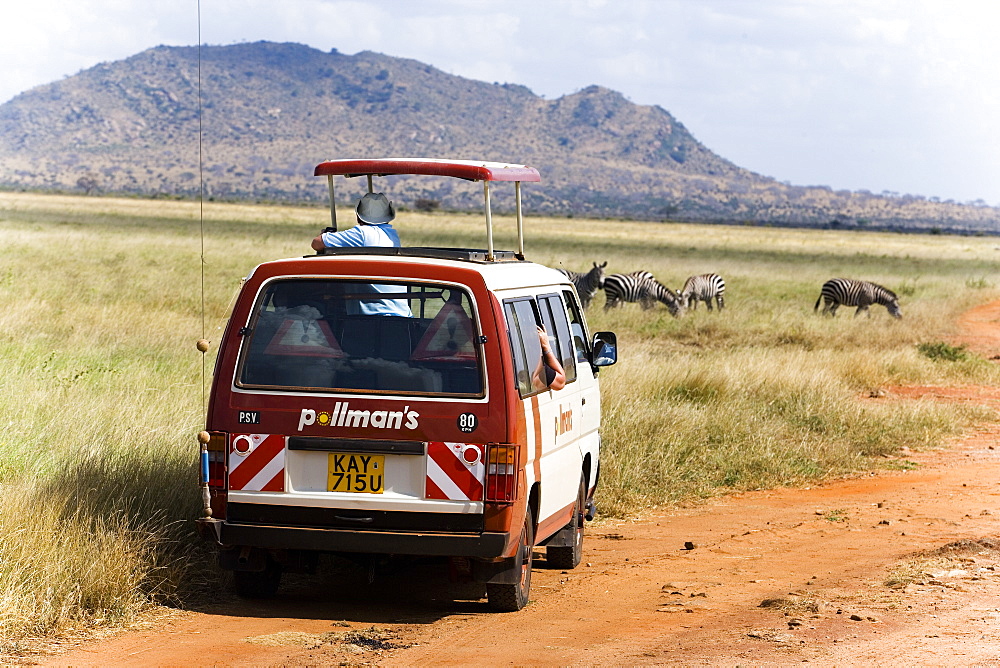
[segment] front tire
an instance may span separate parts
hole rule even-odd
[[[487,583],[486,587],[488,604],[494,611],[509,612],[514,612],[523,608],[529,600],[534,541],[534,530],[532,512],[530,506],[526,509],[524,525],[521,532],[517,553],[512,559],[509,571],[515,575],[517,581],[513,583]]]

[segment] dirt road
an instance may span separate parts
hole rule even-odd
[[[31,659],[45,665],[300,665],[373,664],[391,666],[434,665],[787,664],[793,663],[907,665],[921,664],[1000,665],[1000,423],[986,426],[942,452],[902,452],[887,471],[803,489],[785,489],[732,495],[695,507],[654,514],[632,522],[595,522],[587,526],[584,563],[576,571],[535,570],[531,604],[519,613],[491,614],[482,602],[442,595],[447,573],[434,564],[412,564],[367,583],[364,571],[354,570],[290,582],[276,601],[252,604],[229,596],[205,609],[179,613],[148,628]],[[970,348],[989,358],[1000,352],[1000,302],[971,311],[962,321]],[[895,388],[877,402],[903,395],[945,401],[974,401],[1000,408],[1000,388]]]

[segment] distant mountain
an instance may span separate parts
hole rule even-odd
[[[314,201],[326,198],[325,181],[312,176],[313,166],[326,159],[352,157],[447,157],[525,163],[540,169],[543,183],[525,188],[526,205],[532,212],[562,215],[755,223],[759,224],[894,227],[1000,232],[1000,209],[926,200],[916,196],[882,196],[784,184],[741,168],[705,148],[664,108],[633,104],[617,92],[595,86],[549,101],[520,85],[487,83],[451,75],[420,62],[365,51],[352,56],[297,45],[260,42],[201,48],[201,74],[203,178],[209,198]],[[0,106],[0,183],[1,187],[191,196],[199,193],[198,47],[156,47],[121,61],[101,64],[71,77],[27,91]],[[382,186],[399,205],[414,207],[419,201],[457,210],[477,205],[478,192],[443,179],[395,177]],[[345,197],[360,193],[363,183],[346,188]],[[500,192],[499,207],[511,207]]]

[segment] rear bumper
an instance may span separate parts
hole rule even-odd
[[[257,547],[271,549],[293,549],[332,552],[345,552],[437,556],[495,558],[502,556],[510,538],[508,533],[481,533],[469,534],[367,531],[263,525],[237,524],[213,518],[197,519],[199,535],[224,547]]]

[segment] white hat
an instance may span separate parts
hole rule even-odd
[[[356,208],[357,219],[364,224],[380,224],[387,223],[393,220],[395,216],[395,211],[392,204],[383,193],[367,193],[361,199]]]

